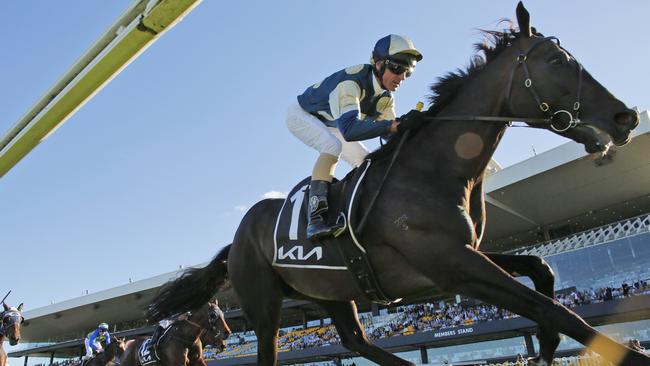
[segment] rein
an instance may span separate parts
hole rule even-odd
[[[192,341],[188,341],[187,339],[183,338],[173,335],[171,335],[171,338],[176,340],[181,341],[181,343],[188,347],[192,345],[196,340],[196,339],[201,337],[206,331],[204,327],[199,324],[188,319],[184,319],[183,322],[186,322],[192,326],[199,329],[199,333],[196,335]]]

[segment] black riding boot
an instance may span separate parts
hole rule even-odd
[[[330,183],[322,180],[312,180],[310,184],[309,199],[309,207],[307,233],[307,237],[311,240],[315,241],[325,237],[331,236],[341,228],[337,225],[333,226],[328,225],[328,201],[327,199]]]

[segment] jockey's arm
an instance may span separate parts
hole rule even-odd
[[[109,332],[110,331],[105,331],[104,335],[105,337],[105,343],[107,347],[110,344],[111,340],[111,336]]]
[[[335,119],[336,117],[337,126],[343,137],[347,141],[359,141],[385,135],[391,132],[391,127],[394,121],[390,120],[374,120],[369,118],[361,119],[360,114],[360,109],[361,89],[354,81],[344,81],[337,86],[332,92],[329,97],[332,114]]]
[[[96,330],[92,332],[88,338],[88,344],[93,351],[97,351],[98,350],[97,343],[97,339],[99,332],[99,331],[97,328]]]
[[[384,120],[376,121],[368,119],[359,119],[359,111],[350,111],[340,117],[337,121],[337,126],[346,141],[361,141],[385,135],[391,132],[391,128],[393,121]]]

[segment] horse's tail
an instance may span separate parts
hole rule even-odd
[[[225,282],[227,275],[227,258],[232,244],[229,244],[220,251],[212,260],[208,265],[202,268],[192,268],[188,269],[179,277],[166,283],[151,302],[147,309],[147,319],[150,321],[158,321],[177,313],[193,310],[205,304],[214,296],[221,285]]]

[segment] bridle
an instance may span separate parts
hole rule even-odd
[[[7,310],[0,313],[0,335],[4,335],[6,329],[12,326],[17,323],[21,325],[24,321],[22,314],[17,310],[12,308],[12,309]],[[5,324],[5,318],[10,317],[11,321]]]
[[[504,95],[506,104],[511,111],[511,97],[512,92],[514,76],[517,70],[521,67],[525,76],[524,87],[529,91],[546,118],[535,118],[504,116],[456,116],[422,117],[427,120],[453,120],[466,121],[507,122],[507,126],[512,126],[512,121],[518,121],[525,122],[530,126],[523,126],[526,127],[545,128],[549,127],[556,132],[564,132],[582,123],[579,118],[580,102],[583,74],[583,66],[567,51],[560,47],[565,52],[578,64],[578,74],[576,98],[571,111],[564,109],[552,110],[548,103],[543,101],[534,85],[526,62],[529,56],[538,46],[547,41],[551,41],[555,40],[559,47],[561,43],[557,37],[551,36],[542,38],[538,41],[529,46],[525,53],[520,47],[520,52],[516,58],[516,62],[510,73],[506,90]]]
[[[506,99],[509,110],[512,110],[510,97],[512,90],[512,86],[515,73],[520,65],[523,70],[525,78],[524,83],[524,87],[529,90],[540,109],[547,117],[551,128],[557,132],[563,132],[578,125],[580,122],[579,117],[580,101],[582,82],[583,67],[571,54],[560,46],[560,41],[557,37],[552,36],[543,38],[530,46],[526,52],[520,52],[516,59],[516,63],[510,74],[506,95]],[[558,46],[572,58],[578,64],[578,77],[577,84],[576,99],[573,105],[573,112],[563,109],[552,111],[548,103],[544,102],[533,84],[526,61],[531,52],[544,42],[555,40]],[[565,127],[555,127],[556,117],[562,115],[568,116],[568,120]]]
[[[201,337],[206,331],[210,330],[215,332],[213,336],[217,337],[221,335],[221,331],[217,327],[217,322],[221,317],[223,313],[220,308],[216,307],[212,308],[212,306],[208,315],[208,329],[204,326],[189,319],[193,313],[188,312],[188,318],[181,321],[185,322],[199,330],[199,332],[195,339]],[[173,336],[172,338],[179,340],[189,345],[193,344],[193,341],[191,342],[183,338]]]
[[[214,337],[217,337],[221,335],[221,330],[218,329],[218,324],[219,320],[223,318],[223,312],[218,306],[214,306],[212,310],[209,315],[209,319],[208,323],[210,328],[208,329],[214,333],[212,333]]]

